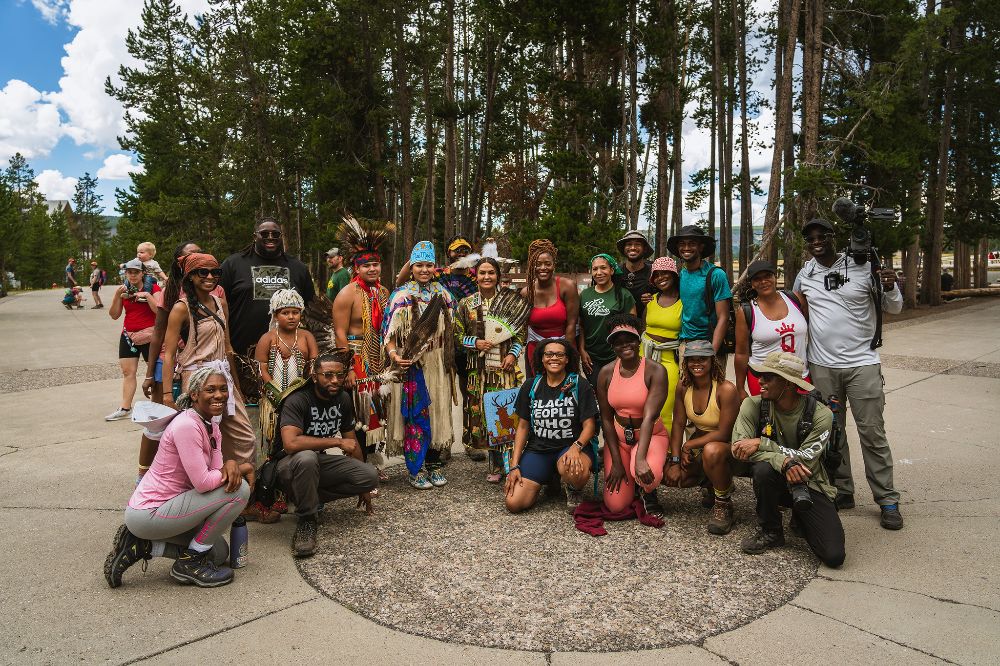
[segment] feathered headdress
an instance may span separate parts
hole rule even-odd
[[[392,223],[381,223],[369,220],[359,221],[348,213],[343,219],[338,236],[341,243],[345,247],[352,267],[356,268],[361,265],[373,261],[381,261],[382,248],[389,236],[396,229]]]
[[[495,260],[503,267],[518,263],[516,260],[500,257],[497,241],[492,237],[484,239],[481,253],[472,253],[451,264],[451,269],[460,268],[470,269],[476,266],[482,258],[491,258]]]

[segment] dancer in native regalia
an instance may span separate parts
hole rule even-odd
[[[526,320],[531,308],[516,291],[498,287],[502,269],[497,258],[483,255],[474,267],[478,292],[460,301],[456,317],[456,339],[467,350],[468,372],[466,399],[463,412],[464,424],[463,442],[466,447],[480,450],[489,449],[489,465],[488,482],[499,483],[506,472],[505,457],[509,461],[509,450],[492,446],[488,440],[484,414],[483,398],[486,393],[517,388],[523,379],[517,363],[524,349]]]
[[[383,377],[383,393],[391,392],[392,402],[388,422],[387,454],[403,455],[410,475],[409,483],[416,488],[428,489],[445,485],[447,481],[440,468],[449,457],[454,438],[452,412],[458,394],[455,384],[454,298],[435,280],[435,251],[430,241],[419,241],[409,256],[413,279],[396,289],[390,297],[384,324],[385,348],[391,365]]]
[[[391,230],[391,225],[362,224],[352,217],[346,217],[340,231],[340,238],[349,255],[353,278],[337,295],[332,310],[336,346],[350,350],[353,356],[346,381],[347,386],[353,389],[356,418],[357,436],[365,453],[365,459],[379,468],[380,479],[384,481],[387,477],[382,469],[385,433],[385,407],[378,376],[384,370],[383,347],[383,313],[388,301],[389,291],[380,283],[381,271],[381,249]]]

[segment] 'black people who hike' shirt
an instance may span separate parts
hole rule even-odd
[[[294,426],[300,428],[304,435],[314,437],[342,437],[344,433],[353,432],[355,428],[355,415],[352,398],[349,392],[342,389],[329,401],[320,399],[309,385],[287,397],[282,404],[280,416],[280,426]]]
[[[231,322],[229,333],[233,349],[239,354],[246,354],[249,347],[256,344],[260,338],[268,329],[270,321],[269,304],[271,296],[280,289],[295,288],[307,304],[311,302],[315,294],[311,276],[307,267],[299,260],[286,254],[282,254],[272,259],[266,259],[252,251],[249,255],[238,253],[230,256],[221,264],[222,274],[220,283],[226,294]]]
[[[550,387],[544,377],[539,382],[532,402],[529,397],[534,380],[528,380],[520,389],[516,404],[516,412],[520,419],[530,419],[531,428],[525,450],[541,452],[549,452],[563,449],[572,444],[581,434],[583,421],[598,414],[598,409],[593,390],[586,378],[581,375],[578,379],[579,383],[577,390],[570,389],[563,393],[561,387]],[[577,405],[577,394],[580,400]]]

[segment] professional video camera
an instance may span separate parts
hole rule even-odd
[[[882,345],[881,333],[882,327],[882,284],[878,274],[882,267],[877,248],[873,247],[871,230],[864,224],[866,220],[885,222],[894,222],[896,215],[895,209],[887,208],[867,208],[844,197],[835,200],[832,207],[834,213],[845,222],[852,225],[848,246],[844,251],[845,255],[851,257],[857,265],[868,263],[871,272],[870,291],[875,304],[876,328],[870,347],[874,350]],[[832,271],[824,277],[824,285],[827,291],[837,290],[849,281],[845,263],[843,273]]]

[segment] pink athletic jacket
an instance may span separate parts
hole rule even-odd
[[[222,483],[222,472],[221,434],[217,423],[211,423],[215,444],[213,448],[204,423],[194,409],[187,409],[170,422],[162,436],[153,463],[140,482],[129,501],[128,506],[135,509],[153,509],[191,489],[204,493],[218,488]]]

